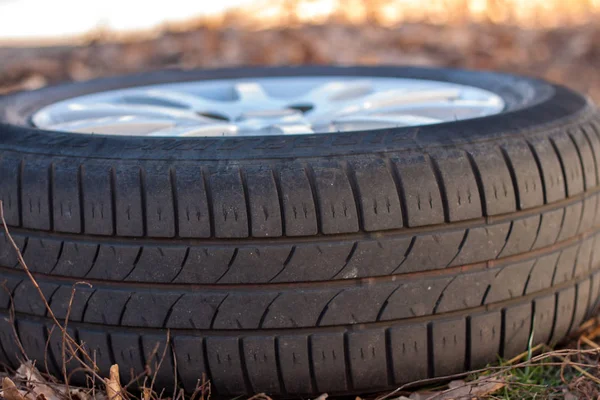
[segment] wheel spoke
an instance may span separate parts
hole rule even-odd
[[[335,105],[332,104],[318,112],[307,116],[310,120],[317,123],[325,119],[330,119],[350,115],[374,113],[389,112],[397,112],[401,110],[405,107],[422,107],[424,103],[438,103],[447,102],[459,98],[461,92],[457,89],[446,89],[424,90],[418,91],[414,90],[408,91],[399,89],[378,92],[358,99]]]
[[[157,119],[145,117],[133,116],[108,116],[110,117],[95,118],[73,121],[49,126],[50,129],[71,132],[97,134],[128,135],[146,135],[161,130],[172,128],[177,123],[173,120],[165,119]]]
[[[321,107],[330,105],[329,103],[334,102],[355,99],[360,96],[364,96],[372,92],[373,88],[373,84],[368,80],[358,80],[356,81],[337,81],[318,86],[300,98],[300,101],[316,104]]]
[[[63,123],[78,120],[94,119],[108,117],[131,116],[142,116],[154,118],[165,118],[177,120],[184,120],[197,121],[205,119],[190,111],[158,106],[142,105],[120,104],[99,103],[95,104],[72,103],[67,105],[59,112],[55,112],[52,117],[52,124]]]
[[[272,107],[280,102],[277,102],[268,95],[260,84],[253,82],[240,82],[233,85],[238,98],[238,104],[240,103],[244,106],[250,106],[255,109],[268,108]]]
[[[199,125],[185,125],[154,132],[148,136],[175,137],[192,137],[199,136],[203,137],[208,136],[214,137],[227,136],[235,136],[239,135],[239,129],[236,125],[227,123],[220,124],[216,123],[215,124]]]

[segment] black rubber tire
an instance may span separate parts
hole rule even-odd
[[[69,317],[69,330],[95,357],[101,373],[106,375],[111,364],[119,363],[124,382],[162,355],[169,331],[169,348],[159,369],[155,388],[170,387],[176,382],[190,392],[205,373],[217,395],[263,392],[273,395],[362,392],[394,387],[409,381],[455,373],[524,351],[531,333],[535,343],[559,341],[595,311],[600,289],[599,213],[600,119],[597,109],[583,97],[564,88],[536,80],[499,74],[437,69],[300,67],[293,68],[168,71],[79,83],[0,98],[0,194],[9,228],[57,317],[65,319],[73,285],[84,280],[93,286],[78,286]],[[508,105],[505,113],[484,118],[413,128],[301,136],[228,138],[132,138],[45,132],[32,127],[28,119],[35,110],[58,99],[120,87],[199,79],[298,75],[359,75],[435,79],[480,87],[498,93]],[[48,341],[47,368],[56,375],[61,369],[60,337],[35,289],[22,270],[5,235],[0,238],[0,274],[11,294],[0,292],[0,311],[5,314],[14,306],[18,336],[31,359],[44,360]],[[15,367],[18,355],[10,324],[3,318],[0,322],[0,359]]]

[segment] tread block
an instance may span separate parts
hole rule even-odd
[[[45,326],[40,322],[28,320],[17,320],[17,327],[19,334],[21,343],[28,359],[36,362],[36,366],[40,372],[57,375],[59,371],[54,362],[47,354],[46,349],[46,333]]]
[[[145,211],[144,213],[146,230],[146,235],[150,237],[155,237],[168,238],[175,237],[177,233],[175,226],[178,217],[175,215],[174,192],[174,183],[172,177],[172,171],[168,165],[149,164],[145,164],[142,170],[142,186]]]
[[[504,249],[500,252],[499,257],[506,257],[511,255],[524,253],[530,250],[533,246],[537,236],[538,228],[541,222],[541,215],[536,215],[530,217],[519,219],[513,221],[506,242]]]
[[[527,303],[508,307],[503,310],[503,325],[505,332],[502,347],[503,351],[502,356],[507,359],[510,359],[521,353],[527,349],[531,326],[532,304]]]
[[[596,186],[600,181],[600,166],[598,156],[600,153],[600,139],[597,133],[592,124],[585,124],[581,129],[581,131],[589,142],[591,146],[592,150],[592,155],[594,160],[596,176],[597,180],[595,184]]]
[[[251,388],[246,386],[244,375],[244,367],[242,360],[243,353],[240,352],[240,343],[238,338],[234,337],[209,337],[205,339],[206,345],[207,357],[209,365],[211,383],[219,395],[232,395],[243,394],[247,392],[252,392]]]
[[[590,238],[585,239],[581,242],[579,247],[574,269],[573,276],[575,278],[580,278],[585,276],[589,274],[591,266],[593,247],[594,242],[593,241],[594,238],[590,237]]]
[[[481,200],[478,185],[468,158],[464,152],[456,151],[450,151],[431,155],[433,164],[437,170],[440,177],[442,186],[440,190],[444,190],[445,196],[442,196],[442,200],[447,202],[447,217],[449,222],[478,218],[483,216]]]
[[[468,367],[471,369],[479,369],[497,361],[497,355],[500,350],[500,346],[502,323],[502,316],[500,311],[496,311],[470,316],[468,326],[470,332],[469,336],[471,340],[470,345],[469,363]]]
[[[114,362],[121,366],[129,366],[129,368],[119,368],[121,382],[136,382],[141,385],[143,378],[141,378],[139,382],[134,379],[144,372],[145,368],[144,355],[140,340],[141,338],[138,334],[132,333],[119,332],[117,333],[110,333],[110,342],[112,349],[112,353],[115,359]]]
[[[510,143],[503,146],[502,151],[514,181],[516,181],[516,192],[519,210],[523,210],[544,204],[544,195],[541,178],[534,156],[524,141],[511,141]]]
[[[107,235],[112,235],[116,228],[113,223],[115,219],[114,200],[114,171],[110,165],[96,164],[87,163],[81,167],[82,195],[83,200],[82,211],[84,218],[84,228],[86,234]]]
[[[231,168],[214,171],[209,175],[209,195],[212,200],[215,235],[219,238],[244,238],[249,236],[249,228],[246,199],[240,170]]]
[[[362,162],[354,162],[351,164],[357,188],[363,226],[366,231],[374,231],[401,228],[403,223],[401,206],[397,188],[393,178],[385,163],[381,160],[371,160]]]
[[[398,385],[422,379],[428,378],[428,361],[429,357],[428,342],[428,329],[426,324],[409,324],[405,325],[396,325],[387,330],[390,344],[394,378],[394,384]]]
[[[332,242],[320,244],[299,244],[294,247],[293,253],[280,273],[273,278],[272,282],[315,281],[332,279],[337,273],[343,269],[352,253],[353,246],[352,242],[341,242],[333,243]]]
[[[530,274],[524,294],[530,294],[547,288],[551,286],[554,274],[560,255],[560,251],[558,251],[553,253],[539,257],[531,269]]]
[[[119,236],[128,236],[137,237],[146,235],[146,226],[145,215],[146,205],[144,201],[142,190],[145,184],[144,179],[145,172],[138,166],[134,166],[118,165],[113,172],[114,186],[114,197],[116,224],[116,234]]]
[[[286,392],[291,393],[311,393],[314,391],[311,380],[311,369],[310,358],[308,348],[308,339],[306,335],[285,335],[279,336],[276,342],[280,364],[282,381]]]
[[[577,234],[587,232],[594,227],[595,223],[596,214],[598,210],[598,196],[595,195],[590,197],[585,198],[582,205],[583,209],[581,214],[581,218]]]
[[[585,321],[585,316],[588,306],[589,294],[590,296],[591,283],[589,279],[579,283],[576,287],[576,293],[575,310],[571,327],[569,333],[576,331],[581,325]]]
[[[18,259],[17,258],[17,253],[9,239],[6,235],[2,229],[0,232],[0,266],[8,267],[13,268],[20,268]],[[15,243],[21,252],[22,252],[28,239],[29,238],[19,235],[11,235]]]
[[[141,248],[136,246],[101,245],[91,268],[85,277],[95,279],[121,281],[130,274],[135,267],[135,263],[141,253]]]
[[[461,372],[465,369],[466,335],[466,320],[462,319],[439,321],[435,321],[429,324],[431,339],[431,350],[433,354],[433,360],[436,360],[433,367],[435,375],[440,376],[452,375]]]
[[[141,336],[144,360],[146,365],[150,368],[149,375],[153,377],[153,389],[158,393],[164,390],[173,391],[173,383],[172,379],[174,372],[173,350],[171,346],[169,335],[165,334],[145,334]]]
[[[551,136],[551,141],[559,157],[559,160],[564,172],[567,196],[570,197],[581,193],[585,190],[584,173],[582,169],[582,162],[577,149],[572,140],[566,132],[561,132]]]
[[[556,319],[551,341],[557,342],[563,339],[570,330],[575,311],[576,289],[575,287],[570,287],[560,291],[556,295],[556,300],[557,304],[556,309]]]
[[[542,177],[546,203],[552,203],[566,198],[566,184],[560,161],[550,139],[545,138],[529,141],[530,148],[536,159]]]
[[[541,225],[538,230],[538,235],[533,246],[532,250],[538,249],[544,247],[550,246],[556,242],[562,228],[565,214],[565,209],[561,208],[555,210],[546,212],[541,215]]]
[[[173,170],[173,176],[176,195],[176,201],[178,212],[177,216],[178,220],[179,236],[187,238],[207,238],[211,236],[211,220],[206,190],[203,173],[197,165],[187,165]]]
[[[406,208],[407,220],[405,224],[410,227],[438,224],[443,223],[445,219],[443,205],[439,187],[429,159],[419,154],[420,155],[407,155],[401,159],[394,159],[393,164],[395,168],[401,184],[401,188],[406,204]]]
[[[175,283],[214,283],[225,274],[232,259],[235,249],[231,247],[221,247],[211,246],[209,247],[190,247],[188,255],[186,260],[178,274],[173,281]]]
[[[46,326],[48,341],[48,353],[47,357],[52,359],[61,372],[65,362],[67,371],[76,371],[70,375],[69,383],[71,384],[86,385],[86,377],[84,372],[75,370],[80,367],[79,362],[73,357],[71,349],[75,349],[76,348],[65,339],[65,344],[63,348],[63,334],[57,326],[53,325]],[[67,327],[66,332],[72,339],[76,340],[75,330]],[[77,351],[78,356],[82,356]]]
[[[146,246],[141,249],[141,253],[137,257],[137,262],[134,262],[134,267],[131,271],[125,278],[126,281],[139,282],[171,282],[177,275],[181,269],[182,264],[185,258],[186,249],[179,246],[175,247],[159,246]]]
[[[432,234],[418,235],[413,238],[414,241],[409,249],[405,259],[394,273],[404,273],[443,268],[447,267],[457,254],[465,234],[464,230],[445,232],[444,234]]]
[[[238,249],[236,257],[232,259],[226,272],[218,281],[220,283],[243,283],[267,282],[276,277],[281,270],[292,249],[291,246],[273,246],[264,248],[243,247]]]
[[[99,251],[100,245],[96,244],[90,244],[83,242],[72,242],[64,241],[62,247],[62,251],[53,269],[52,274],[59,276],[82,277],[91,269],[97,252]]]
[[[305,169],[301,167],[293,168],[282,168],[279,172],[279,179],[282,201],[282,209],[284,215],[285,229],[286,236],[303,236],[314,235],[318,233],[316,208],[310,183],[307,175]]]
[[[304,291],[294,291],[282,292],[278,296],[268,307],[262,319],[263,320],[262,327],[266,329],[307,327],[316,326],[319,319],[330,301],[335,297],[339,290],[331,288],[327,290],[322,290],[318,292]],[[302,310],[302,312],[298,312],[294,310]]]
[[[516,199],[510,173],[502,154],[499,149],[491,149],[489,145],[480,145],[475,147],[470,152],[471,158],[481,177],[481,183],[483,187],[484,196],[484,208],[487,216],[502,214],[516,211]]]
[[[473,228],[468,230],[466,239],[459,252],[450,265],[452,266],[468,264],[496,259],[506,243],[506,239],[510,227],[510,223],[505,223],[486,227]]]
[[[207,370],[205,363],[205,359],[203,341],[202,337],[178,335],[173,338],[173,345],[176,361],[177,359],[177,369],[178,375],[181,379],[185,391],[191,393],[202,384],[203,375],[208,381]]]
[[[378,313],[378,320],[391,320],[421,316],[433,313],[437,301],[440,297],[444,289],[448,286],[452,279],[448,276],[443,278],[433,279],[426,282],[423,281],[419,282],[416,281],[404,283],[398,286],[398,290],[394,291],[388,298],[382,306],[382,310]],[[422,294],[427,292],[427,297]]]
[[[260,393],[278,394],[283,391],[279,384],[277,356],[275,345],[275,338],[268,336],[251,336],[243,338],[243,346],[245,365],[253,392]]]
[[[533,268],[536,264],[536,259],[507,265],[503,267],[497,272],[485,299],[485,304],[489,304],[522,296],[526,289],[525,285],[531,280],[530,274]]]
[[[534,345],[541,343],[549,344],[555,317],[555,308],[556,296],[552,294],[534,300],[534,309],[533,332],[533,341]]]
[[[59,259],[62,252],[63,244],[61,241],[52,239],[43,239],[30,237],[27,242],[27,246],[22,255],[24,260],[30,271],[48,274],[52,272]]]
[[[562,241],[574,237],[577,233],[579,229],[581,222],[582,213],[583,209],[583,203],[579,202],[579,203],[572,204],[564,208],[565,212],[564,216],[564,220],[561,227],[557,241]]]
[[[327,234],[350,233],[359,231],[359,226],[358,213],[353,191],[348,177],[345,171],[340,167],[336,165],[326,166],[313,168],[316,194],[322,233]]]
[[[52,187],[53,222],[54,230],[62,232],[77,233],[82,232],[83,228],[81,224],[82,219],[80,207],[79,178],[79,166],[65,163],[54,163]]]
[[[584,185],[585,191],[594,187],[598,184],[598,177],[595,164],[595,160],[593,152],[594,150],[586,135],[582,129],[571,129],[568,133],[572,140],[580,157],[582,167],[582,171],[584,179]]]
[[[21,224],[20,217],[19,193],[21,170],[21,159],[7,156],[3,154],[0,160],[0,184],[0,201],[2,201],[3,213],[8,226],[18,226]]]
[[[0,279],[0,307],[4,309],[9,309],[12,300],[12,296],[16,287],[20,285],[23,282],[30,278],[25,277],[21,278],[16,276],[7,275]]]
[[[245,293],[239,292],[227,296],[220,305],[217,310],[212,329],[257,329],[263,321],[263,317],[268,310],[268,306],[278,295],[273,292],[251,293]]]
[[[347,372],[347,363],[345,355],[345,337],[337,333],[319,333],[310,335],[309,345],[312,363],[314,370],[314,378],[316,382],[316,392],[342,392],[350,389],[346,374]]]
[[[52,194],[50,184],[53,167],[42,160],[26,160],[22,166],[21,179],[21,195],[22,223],[23,227],[27,228],[43,230],[52,230],[52,210],[50,206]]]
[[[379,387],[382,388],[388,386],[388,376],[386,352],[386,336],[384,328],[377,330],[369,330],[347,333],[349,366],[351,373],[353,388],[358,390],[371,389]]]
[[[345,289],[334,296],[326,306],[318,322],[318,326],[364,323],[368,321],[375,321],[381,308],[385,303],[386,299],[395,291],[397,285],[392,283],[360,288],[351,288]],[[370,299],[367,303],[365,300],[365,296]]]
[[[496,270],[483,271],[460,274],[451,279],[440,295],[435,310],[436,313],[440,313],[463,309],[482,305],[489,287],[491,289],[495,276],[500,271]]]
[[[50,307],[57,318],[65,320],[68,313],[68,321],[82,321],[87,301],[94,291],[90,286],[83,284],[72,286],[61,286],[54,292],[50,301]]]
[[[3,351],[3,361],[5,360],[11,368],[15,369],[19,367],[21,363],[25,358],[21,351],[17,341],[18,339],[15,334],[14,326],[9,318],[0,318],[0,346]]]
[[[219,305],[225,298],[227,294],[199,293],[185,293],[173,307],[172,311],[166,323],[166,328],[210,329],[215,313]]]
[[[354,250],[343,268],[334,278],[350,279],[360,277],[368,277],[385,275],[393,273],[396,269],[404,260],[406,251],[410,244],[411,238],[390,238],[388,239],[372,240],[356,242],[356,246]]]
[[[121,315],[127,302],[132,294],[126,291],[114,291],[103,289],[97,289],[89,298],[85,312],[83,316],[84,322],[97,323],[108,325],[120,325]]]
[[[562,250],[559,257],[554,274],[552,284],[555,285],[568,281],[572,278],[574,274],[574,270],[578,254],[579,246],[573,245]]]
[[[173,293],[156,291],[146,292],[133,293],[129,298],[122,313],[120,324],[124,326],[145,327],[161,327],[165,326],[170,311],[177,302],[181,295],[177,293]],[[151,314],[144,311],[151,308]]]
[[[282,220],[282,212],[280,208],[279,196],[273,171],[269,168],[247,168],[245,171],[245,176],[248,193],[249,213],[250,217],[251,233],[253,237],[279,237],[283,235]]]
[[[109,376],[110,368],[116,361],[112,359],[109,339],[109,335],[105,332],[85,329],[78,329],[78,335],[81,342],[83,343],[83,347],[87,353],[94,362],[95,366],[99,369],[100,376]]]
[[[13,304],[15,312],[41,316],[45,316],[47,312],[46,306],[43,302],[37,289],[33,282],[26,278],[14,289],[13,296]],[[59,286],[57,284],[45,282],[40,282],[39,287],[45,298],[50,299]]]

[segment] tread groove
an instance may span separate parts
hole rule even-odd
[[[113,236],[117,236],[117,209],[116,205],[117,201],[116,179],[116,170],[113,166],[110,169],[110,175],[111,198],[111,208],[112,226]]]
[[[426,159],[430,164],[434,173],[436,180],[439,192],[441,197],[444,214],[444,221],[449,224],[450,220],[450,216],[449,218],[450,213],[449,206],[448,197],[445,185],[443,181],[442,174],[439,166],[436,160],[427,154]]]
[[[485,194],[483,182],[481,173],[472,154],[468,151],[465,151],[475,178],[476,183],[479,194],[482,212],[482,216],[488,216],[486,199],[485,198]]]
[[[544,204],[548,204],[547,197],[547,192],[546,183],[544,177],[541,161],[537,152],[532,144],[528,141],[526,141],[528,147],[533,156],[534,159],[537,166],[538,173],[540,178],[541,186],[542,184],[543,202]],[[563,172],[563,178],[564,176],[564,170]]]
[[[521,202],[520,198],[518,182],[515,171],[514,166],[507,151],[504,147],[500,146],[499,148],[500,150],[508,170],[513,185],[517,209],[522,210]]]
[[[142,227],[143,236],[148,236],[148,228],[147,213],[148,205],[147,201],[146,178],[146,172],[144,168],[140,166],[139,171],[139,180],[141,200],[141,213]]]
[[[173,207],[174,223],[174,236],[179,238],[179,231],[180,233],[179,224],[179,209],[177,189],[177,183],[176,185],[177,180],[176,173],[175,169],[171,166],[169,169],[169,183],[171,190],[171,194]]]
[[[79,203],[80,217],[80,234],[86,232],[85,222],[84,191],[83,183],[83,179],[85,172],[84,165],[80,164],[77,171],[78,198]]]

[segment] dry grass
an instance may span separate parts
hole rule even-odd
[[[460,24],[469,22],[503,24],[540,28],[560,27],[578,25],[595,21],[600,13],[600,1],[595,0],[416,0],[256,0],[249,5],[209,20],[203,19],[196,22],[211,23],[217,27],[236,25],[256,29],[264,29],[278,27],[299,26],[305,24],[340,23],[364,24],[366,23],[389,27],[404,23]],[[181,24],[185,29],[190,24]]]

